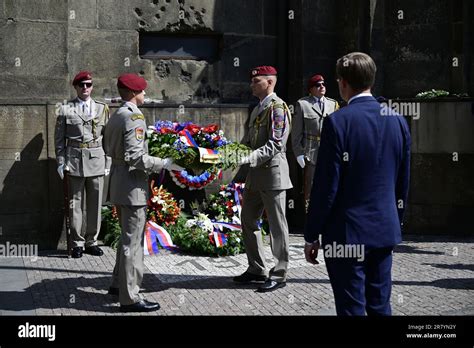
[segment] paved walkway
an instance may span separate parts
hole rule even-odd
[[[303,252],[303,238],[299,236],[290,236],[290,267],[287,287],[271,293],[261,294],[255,292],[256,285],[235,285],[230,278],[244,271],[247,263],[245,254],[231,257],[216,258],[187,256],[163,251],[157,255],[145,257],[146,270],[142,286],[145,299],[160,302],[162,309],[151,315],[335,315],[333,296],[321,253],[319,257],[321,265],[313,266],[305,262]],[[59,252],[45,252],[36,258],[0,258],[0,315],[121,315],[115,298],[107,294],[116,253],[108,247],[104,247],[105,254],[101,257],[85,255],[80,259],[69,259]],[[421,239],[407,236],[405,242],[396,248],[394,256],[392,306],[394,315],[474,315],[474,239],[451,241],[438,237],[425,237]],[[270,250],[267,244],[266,253],[268,261],[272,263]]]

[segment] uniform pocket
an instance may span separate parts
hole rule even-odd
[[[304,118],[307,119],[314,119],[319,117],[319,115],[315,112],[305,112],[303,115]]]
[[[67,117],[66,120],[66,136],[69,138],[77,139],[82,137],[83,129],[83,124],[82,120],[77,117]]]
[[[89,149],[89,158],[101,158],[105,157],[105,153],[103,149],[104,148],[98,147],[100,148],[93,148]]]

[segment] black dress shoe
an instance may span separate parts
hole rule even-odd
[[[123,312],[146,312],[155,311],[160,309],[160,305],[157,303],[150,302],[145,300],[140,300],[139,302],[129,305],[121,305],[120,307],[120,311]]]
[[[108,294],[111,295],[118,296],[119,294],[119,288],[111,287],[109,287]]]
[[[82,247],[73,247],[72,250],[71,254],[72,258],[81,258],[83,254],[83,250]]]
[[[277,282],[273,280],[269,279],[270,280],[265,281],[265,283],[257,289],[257,292],[263,293],[266,292],[270,292],[286,286],[286,282]]]
[[[262,282],[266,280],[268,278],[264,275],[256,275],[248,272],[244,272],[244,273],[240,275],[233,278],[234,283],[235,282],[242,283],[249,283],[253,281],[258,281]]]
[[[89,246],[91,247],[86,247],[84,252],[91,255],[98,256],[102,256],[103,254],[103,252],[101,248],[97,246]]]

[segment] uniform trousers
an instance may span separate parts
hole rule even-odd
[[[275,190],[257,191],[245,188],[243,196],[242,211],[241,215],[242,221],[243,240],[247,255],[249,265],[247,272],[257,275],[263,275],[268,276],[278,282],[282,282],[286,281],[289,256],[289,235],[288,226],[285,214],[286,200],[286,190]],[[264,208],[269,222],[271,246],[272,253],[275,261],[275,265],[268,273],[266,267],[262,236],[258,223],[262,215]]]
[[[101,221],[101,211],[104,177],[102,176],[84,177],[80,177],[68,175],[67,177],[69,189],[71,225],[71,235],[72,247],[88,247],[97,245],[97,239],[100,231]],[[81,235],[84,210],[86,213],[86,231],[84,237]],[[84,197],[86,201],[84,206]]]
[[[119,301],[121,305],[130,305],[140,301],[139,290],[143,279],[144,267],[144,232],[146,220],[146,206],[139,206],[117,205],[117,211],[120,223],[121,231],[121,237],[117,249],[116,261],[114,269],[111,287],[119,289]]]
[[[312,163],[307,162],[303,170],[304,171],[303,192],[305,207],[306,213],[308,210],[310,197],[313,181],[315,170],[316,165],[310,164]]]

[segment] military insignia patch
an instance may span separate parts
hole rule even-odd
[[[283,129],[285,125],[283,120],[281,121],[276,121],[274,127],[276,129]]]
[[[136,139],[142,141],[140,140],[144,140],[144,129],[140,127],[139,127],[135,129]]]
[[[131,119],[132,121],[139,120],[145,120],[144,115],[140,114],[133,114],[132,116],[131,114]]]

